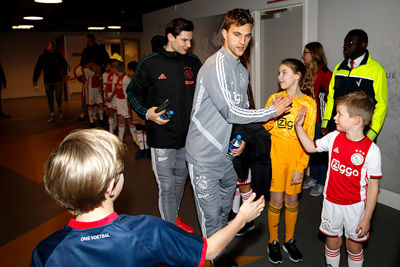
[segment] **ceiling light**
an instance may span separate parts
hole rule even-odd
[[[34,0],[34,2],[41,3],[51,4],[62,3],[62,0]]]
[[[28,20],[43,20],[43,17],[39,16],[24,16],[23,19]]]
[[[30,29],[34,27],[33,25],[16,25],[12,26],[12,29]]]
[[[121,26],[108,26],[108,29],[121,29]]]
[[[91,30],[103,30],[106,28],[104,27],[97,27],[91,26],[93,27],[89,27],[86,29]]]

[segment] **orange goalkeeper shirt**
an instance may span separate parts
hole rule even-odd
[[[306,116],[304,122],[303,127],[308,136],[313,140],[314,138],[315,125],[316,121],[317,107],[315,100],[309,96],[305,95],[301,97],[293,97],[292,108],[283,115],[275,119],[273,119],[264,124],[264,128],[272,135],[282,139],[287,139],[298,140],[294,125],[294,122],[301,107],[304,106],[307,108]],[[308,154],[305,151],[300,157],[298,164],[302,167],[307,167],[309,158]],[[288,96],[287,91],[282,91],[277,93],[270,96],[266,104],[266,107],[270,105],[273,99],[280,95],[284,97]]]

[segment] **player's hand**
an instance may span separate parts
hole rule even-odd
[[[237,215],[237,216],[242,217],[243,217],[246,222],[249,222],[253,220],[259,216],[263,210],[265,206],[264,196],[262,196],[256,201],[252,201],[256,198],[256,193],[252,193],[250,197],[242,204]]]
[[[240,146],[238,147],[240,148],[234,149],[233,148],[232,153],[233,157],[239,156],[243,151],[245,147],[246,143],[243,139],[242,142]]]
[[[295,123],[295,126],[299,126],[301,127],[303,125],[306,113],[307,110],[305,106],[302,106],[298,113],[294,123]]]
[[[292,104],[293,98],[292,96],[282,97],[284,96],[280,95],[279,96],[275,98],[272,100],[272,104],[274,107],[277,114],[277,116],[279,116],[290,109]]]
[[[304,174],[296,170],[294,170],[292,176],[291,181],[291,185],[301,184],[300,183],[302,182]]]
[[[321,131],[322,136],[325,136],[326,135],[330,132],[328,128],[322,128]]]
[[[167,111],[165,110],[164,110],[158,113],[155,112],[155,109],[158,107],[153,107],[147,110],[147,119],[152,121],[159,125],[163,125],[169,122],[170,121],[169,119],[165,120],[159,117]]]
[[[38,88],[38,83],[37,82],[33,82],[33,86],[36,92],[37,90],[38,92],[39,86]]]
[[[358,225],[356,229],[356,233],[358,233],[358,237],[361,238],[368,234],[370,227],[370,220],[365,219],[363,218]]]

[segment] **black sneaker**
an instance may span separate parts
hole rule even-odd
[[[302,254],[296,246],[295,243],[295,242],[294,238],[283,244],[283,250],[289,255],[289,259],[294,262],[298,262],[303,261],[303,257]]]
[[[244,227],[235,235],[238,236],[242,236],[246,234],[246,233],[255,229],[255,226],[254,221],[249,221],[251,222],[246,223]]]
[[[238,265],[235,259],[231,257],[226,255],[222,255],[221,257],[212,261],[213,263],[213,267],[238,267]]]
[[[268,254],[268,258],[271,263],[276,264],[283,263],[282,255],[281,254],[279,242],[278,243],[275,239],[270,245],[269,243],[267,248]]]
[[[146,152],[143,148],[143,150],[137,150],[139,151],[135,154],[135,158],[137,159],[145,156],[146,154]]]

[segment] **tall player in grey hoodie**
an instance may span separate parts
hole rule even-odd
[[[253,24],[253,19],[247,10],[235,9],[228,12],[225,16],[225,21],[222,31],[224,42],[223,47],[213,55],[208,58],[198,73],[190,124],[186,142],[186,159],[189,165],[189,172],[194,190],[199,222],[202,230],[203,236],[208,237],[224,227],[227,223],[228,215],[231,208],[237,178],[231,161],[225,157],[230,139],[232,124],[245,124],[257,122],[265,122],[280,115],[289,109],[292,100],[290,97],[277,99],[272,105],[264,109],[250,110],[247,95],[249,77],[246,69],[240,62],[239,57],[243,55],[250,41]]]

